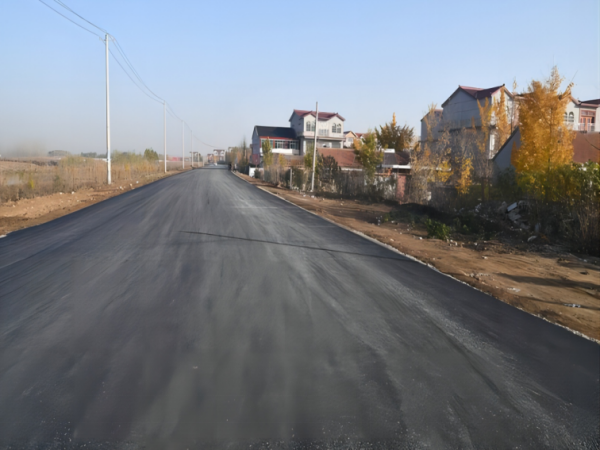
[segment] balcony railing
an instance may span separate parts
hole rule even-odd
[[[588,132],[595,132],[596,130],[595,124],[585,123],[580,123],[578,124],[573,124],[573,130],[577,131]]]
[[[328,129],[319,129],[318,132],[318,137],[326,137],[339,138],[343,138],[343,133],[334,133],[332,132]],[[298,134],[298,135],[306,137],[314,137],[314,131],[304,131]]]

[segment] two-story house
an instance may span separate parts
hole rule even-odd
[[[571,125],[574,131],[589,132],[600,132],[600,129],[597,125],[597,120],[600,113],[600,99],[581,101],[571,97],[571,101],[568,103],[566,111],[564,115],[564,122]]]
[[[316,124],[316,111],[294,110],[289,120],[290,126],[295,132],[299,142],[299,154],[302,155],[314,145],[315,131],[317,134],[317,148],[343,148],[344,137],[343,126],[345,119],[337,113],[323,112],[318,112],[318,124]]]
[[[481,119],[479,111],[479,105],[484,106],[487,99],[489,105],[497,104],[500,100],[503,91],[505,95],[507,117],[514,122],[516,122],[517,109],[514,95],[503,85],[485,89],[458,85],[460,86],[441,104],[442,108],[435,111],[435,118],[429,118],[429,120],[435,119],[436,126],[433,134],[445,129],[455,133],[463,129],[472,129],[473,123],[476,129],[481,129]],[[491,159],[498,150],[500,145],[496,141],[496,135],[492,129],[487,146],[488,154]],[[427,131],[426,115],[421,121],[421,142],[426,141],[428,136]],[[492,117],[492,128],[494,125],[494,117]]]
[[[344,138],[343,147],[351,149],[354,148],[354,141],[361,138],[358,135],[352,131],[347,131],[342,134],[344,134]]]

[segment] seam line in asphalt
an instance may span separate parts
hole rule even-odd
[[[414,261],[401,258],[367,254],[362,253],[338,250],[326,248],[307,246],[305,245],[286,243],[249,238],[238,237],[197,231],[180,231],[183,233],[204,235],[229,239],[239,240],[284,246],[313,250],[314,250],[360,256],[373,258],[384,259],[413,263]]]

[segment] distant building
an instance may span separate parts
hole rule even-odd
[[[347,131],[343,133],[344,137],[343,146],[345,148],[353,148],[355,139],[360,139],[360,138],[357,134],[351,131]]]
[[[591,161],[600,163],[600,132],[576,131],[573,143],[573,162],[578,163],[584,163]],[[520,129],[517,127],[509,138],[492,160],[495,174],[507,169],[513,167],[511,162],[513,149],[519,149],[522,144]],[[574,127],[575,129],[579,128],[583,128],[579,121],[579,127]]]
[[[313,146],[316,132],[317,136],[317,148],[343,149],[345,140],[343,129],[344,118],[337,113],[319,112],[318,126],[315,122],[316,111],[294,110],[289,120],[291,127],[263,126],[255,126],[252,137],[252,153],[251,162],[256,165],[260,164],[262,152],[262,146],[265,141],[270,141],[273,153],[301,156]]]
[[[384,171],[391,173],[404,173],[409,174],[411,170],[410,157],[410,153],[405,150],[397,152],[393,149],[384,149],[384,158],[380,168]]]
[[[505,95],[507,117],[516,119],[517,105],[513,94],[503,85],[483,89],[459,85],[457,89],[442,103],[442,109],[436,109],[433,113],[436,117],[429,118],[429,112],[421,120],[421,146],[428,138],[428,129],[426,119],[432,120],[437,125],[431,130],[434,141],[441,129],[447,129],[451,133],[470,128],[474,125],[476,130],[481,130],[481,119],[478,105],[484,105],[487,98],[490,105],[499,103],[503,91]],[[486,144],[488,154],[491,159],[499,150],[495,128],[494,118],[491,123],[492,129]]]
[[[70,152],[62,150],[53,150],[48,152],[48,156],[53,157],[64,157],[69,156],[72,154]]]
[[[362,166],[358,160],[354,152],[343,149],[318,148],[318,152],[324,157],[332,157],[336,162],[341,171],[362,171]]]
[[[260,160],[262,153],[262,146],[265,141],[270,141],[272,152],[287,155],[299,155],[299,143],[295,132],[292,128],[286,127],[255,126],[253,131],[251,149],[252,147],[252,155],[251,162],[256,165],[260,164]]]
[[[316,111],[294,110],[289,120],[291,127],[295,131],[299,141],[300,147],[300,154],[305,154],[308,149],[313,145],[315,136],[315,128],[317,135],[317,148],[326,148],[339,149],[343,148],[343,143],[345,139],[343,131],[343,124],[345,120],[339,113],[319,112],[318,116],[319,122],[317,126],[315,123]]]
[[[213,152],[215,156],[215,162],[222,161],[226,160],[225,159],[225,150],[223,149],[214,149]]]

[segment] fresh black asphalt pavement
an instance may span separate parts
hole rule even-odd
[[[223,169],[193,170],[147,185],[45,224],[9,234],[0,240],[0,448],[322,448],[532,448],[600,448],[599,344],[508,305],[402,255],[341,228],[256,188]]]

